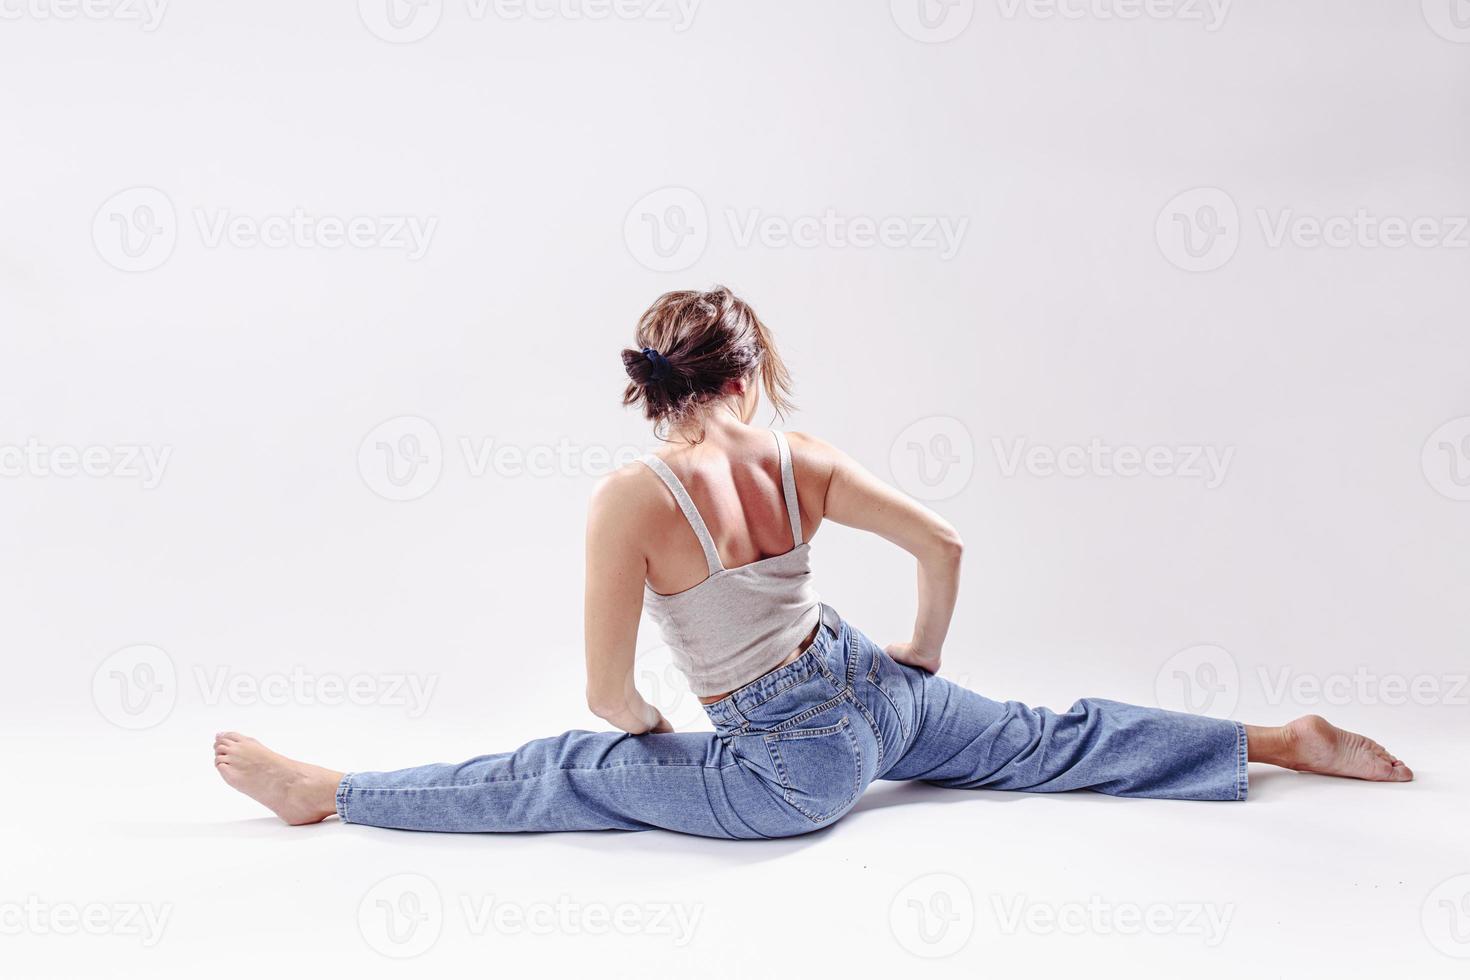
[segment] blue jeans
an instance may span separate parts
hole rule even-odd
[[[1246,736],[1239,723],[1094,699],[1081,700],[1064,713],[990,700],[943,679],[895,662],[826,606],[817,637],[803,655],[706,708],[717,732],[656,734],[573,731],[459,764],[437,764],[390,772],[352,772],[341,781],[336,810],[344,822],[423,831],[488,832],[664,829],[708,837],[743,839],[787,837],[826,827],[849,811],[873,780],[920,780],[943,787],[1048,792],[1088,789],[1112,795],[1195,800],[1244,800],[1247,789]]]

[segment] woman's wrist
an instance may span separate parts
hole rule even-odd
[[[943,646],[943,637],[936,638],[924,635],[921,631],[916,631],[914,637],[910,640],[909,647],[918,656],[936,663],[940,660]]]
[[[941,649],[937,647],[932,648],[917,642],[911,642],[909,646],[911,654],[915,659],[926,665],[932,665],[936,670],[940,663],[942,654]]]

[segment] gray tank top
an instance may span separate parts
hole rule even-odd
[[[704,697],[732,691],[768,672],[792,654],[815,628],[821,616],[820,602],[811,579],[809,545],[804,542],[790,450],[784,433],[774,432],[780,463],[783,494],[794,543],[791,551],[734,568],[724,568],[710,533],[684,486],[662,460],[652,454],[640,458],[665,483],[692,527],[703,550],[709,573],[705,581],[673,595],[658,594],[645,584],[645,607],[671,649],[675,666],[684,673],[695,696]]]

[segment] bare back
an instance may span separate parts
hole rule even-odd
[[[723,433],[697,445],[671,448],[657,454],[685,487],[713,537],[722,565],[728,570],[784,554],[794,547],[784,498],[777,452],[769,430],[743,429],[734,433]],[[709,574],[701,545],[673,496],[653,472],[643,470],[639,491],[650,498],[647,506],[640,509],[639,536],[646,542],[647,584],[655,592],[669,596],[698,586]],[[790,436],[804,540],[810,540],[822,521],[821,505],[830,473],[804,457],[802,437]]]

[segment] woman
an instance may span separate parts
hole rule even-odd
[[[1412,780],[1410,769],[1373,741],[1308,715],[1282,727],[1262,727],[1087,698],[1064,713],[990,700],[937,676],[955,602],[962,549],[959,535],[943,519],[878,480],[837,449],[813,437],[752,427],[761,388],[779,413],[788,408],[789,377],[769,332],[745,302],[719,289],[666,293],[643,316],[623,361],[630,380],[623,397],[664,432],[667,447],[607,477],[593,492],[587,534],[585,628],[588,706],[619,732],[573,731],[460,764],[347,774],[292,761],[235,732],[216,736],[215,765],[225,780],[294,824],[315,823],[335,813],[345,822],[412,830],[482,832],[660,828],[718,838],[775,838],[807,833],[841,818],[873,779],[920,780],[941,786],[1049,792],[1086,788],[1115,795],[1198,800],[1243,800],[1247,790],[1247,760],[1309,772],[1393,782]],[[911,640],[880,648],[817,598],[809,570],[810,540],[826,520],[878,534],[915,557],[919,608]],[[639,615],[649,612],[716,728],[716,733],[677,733],[633,685]]]

